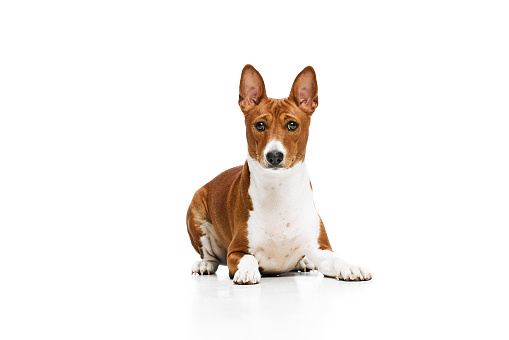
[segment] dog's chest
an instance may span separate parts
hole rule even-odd
[[[305,168],[292,173],[264,178],[252,176],[256,182],[251,185],[249,191],[253,204],[253,209],[248,220],[248,236],[250,251],[258,261],[261,269],[265,272],[281,273],[293,269],[301,258],[305,255],[306,249],[316,239],[319,228],[319,218],[313,203],[312,193]]]
[[[282,213],[275,213],[271,211],[253,211],[248,222],[248,236],[250,249],[252,253],[258,261],[261,269],[265,272],[281,273],[293,269],[306,253],[306,249],[311,243],[316,232],[315,224],[317,225],[316,219],[311,211],[306,212],[289,209],[288,214]]]

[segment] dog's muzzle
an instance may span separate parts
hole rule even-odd
[[[277,151],[271,151],[266,154],[266,159],[269,168],[281,168],[284,157],[284,153]]]

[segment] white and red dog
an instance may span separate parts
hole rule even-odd
[[[248,158],[244,165],[225,171],[197,191],[194,196],[187,213],[187,227],[193,247],[200,255],[202,260],[193,264],[192,269],[193,274],[213,274],[220,264],[228,266],[230,276],[236,284],[259,284],[262,275],[275,275],[295,269],[304,271],[317,269],[326,276],[344,280],[369,280],[373,277],[366,269],[348,264],[333,252],[322,221],[315,207],[310,179],[304,161],[311,117],[318,104],[317,84],[314,69],[308,65],[295,79],[289,97],[284,99],[267,98],[263,78],[253,66],[247,64],[242,71],[239,92],[239,105],[245,116],[246,134],[248,145]]]

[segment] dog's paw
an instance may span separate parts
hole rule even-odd
[[[346,264],[342,262],[334,266],[335,271],[336,275],[336,279],[340,280],[349,281],[367,281],[372,279],[371,273],[366,269],[362,267],[354,266]]]
[[[207,261],[204,260],[200,261],[196,261],[192,266],[192,275],[199,275],[197,274],[204,275],[208,275],[213,274],[217,271],[218,267],[218,263],[213,261]]]
[[[313,271],[317,270],[316,266],[310,261],[306,258],[308,257],[304,257],[303,259],[299,261],[299,262],[296,266],[293,271],[297,271],[306,272]]]
[[[258,267],[258,263],[255,257],[251,255],[244,255],[240,261],[239,260],[238,269],[234,275],[233,282],[237,284],[254,284],[259,283],[261,279],[261,275]]]

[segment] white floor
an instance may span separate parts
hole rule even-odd
[[[374,280],[367,282],[345,282],[323,277],[321,273],[290,273],[277,277],[263,277],[261,284],[246,286],[235,285],[227,276],[226,267],[221,267],[217,274],[209,276],[189,276],[182,279],[181,289],[178,293],[180,301],[186,301],[185,306],[181,305],[177,325],[188,329],[190,338],[226,338],[255,339],[259,338],[329,336],[333,338],[387,338],[398,339],[489,338],[504,338],[508,333],[500,328],[508,316],[496,311],[497,303],[494,299],[481,300],[472,298],[465,290],[466,286],[473,288],[472,284],[465,285],[465,281],[452,278],[411,278],[399,277],[397,272],[374,274]]]
[[[286,335],[311,335],[324,330],[337,329],[338,335],[342,332],[338,318],[348,313],[351,317],[342,321],[350,323],[354,327],[363,325],[360,316],[370,309],[366,302],[374,287],[372,282],[341,282],[334,279],[325,279],[319,272],[307,273],[290,273],[277,277],[263,277],[261,284],[246,286],[235,285],[227,276],[226,267],[217,274],[210,276],[196,276],[190,278],[188,291],[191,295],[191,323],[199,319],[207,328],[224,329],[226,333],[233,331],[241,338],[255,338],[259,335],[276,332]],[[351,323],[357,318],[357,323]]]

